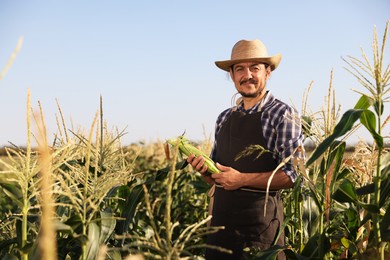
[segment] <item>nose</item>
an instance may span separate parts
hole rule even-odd
[[[248,79],[251,79],[252,77],[252,70],[251,72],[250,68],[246,68],[244,72],[244,77]]]

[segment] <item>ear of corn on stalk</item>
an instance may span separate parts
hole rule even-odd
[[[179,151],[187,156],[189,156],[193,153],[196,157],[201,156],[204,158],[206,166],[207,166],[207,171],[212,174],[217,173],[221,172],[220,171],[216,166],[215,162],[205,153],[188,142],[188,140],[182,136],[180,136],[176,139],[168,139],[167,142],[168,143],[174,147],[177,145],[179,149]]]

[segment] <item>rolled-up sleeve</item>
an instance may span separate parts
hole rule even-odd
[[[282,163],[283,164],[282,169],[290,178],[292,182],[295,182],[298,176],[298,174],[293,162],[296,159],[302,160],[305,156],[304,154],[303,141],[304,137],[303,136],[301,120],[300,115],[296,110],[288,106],[280,115],[278,121],[276,125],[275,140],[275,145],[276,157],[279,164]]]

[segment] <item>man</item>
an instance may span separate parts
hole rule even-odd
[[[263,250],[268,248],[275,244],[284,246],[284,235],[278,236],[283,220],[283,206],[279,190],[293,187],[297,175],[292,164],[292,159],[296,154],[297,148],[302,147],[303,137],[297,111],[288,105],[277,99],[266,89],[266,84],[271,74],[278,66],[282,55],[269,56],[265,46],[260,40],[241,40],[234,45],[230,60],[214,62],[217,67],[228,72],[238,92],[241,96],[236,105],[222,112],[216,120],[215,141],[211,156],[221,172],[208,176],[203,157],[189,156],[187,160],[196,170],[200,172],[208,183],[215,184],[215,188],[213,200],[211,226],[225,226],[224,230],[219,231],[208,238],[208,243],[217,246],[232,250],[233,254],[226,254],[216,250],[207,249],[206,259],[244,259],[245,255],[243,249],[247,247],[257,247]],[[260,146],[268,151],[259,156],[260,150],[256,151],[250,155],[236,159],[239,154],[253,144]],[[265,214],[264,213],[265,196],[268,182],[272,174],[274,174],[269,187],[270,191]],[[284,259],[284,255],[280,254],[278,259]],[[279,166],[279,170],[273,171]]]

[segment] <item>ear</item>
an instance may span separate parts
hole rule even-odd
[[[265,77],[267,81],[270,77],[271,75],[271,69],[269,65],[266,69],[266,74]]]
[[[231,80],[232,79],[233,82],[234,80],[234,74],[232,69],[231,67],[229,72],[230,76]]]

